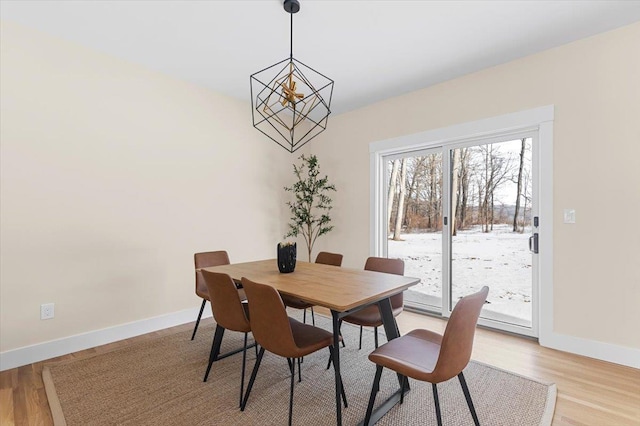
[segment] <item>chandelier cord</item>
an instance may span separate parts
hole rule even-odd
[[[290,13],[291,18],[290,19],[290,59],[293,59],[293,13]]]

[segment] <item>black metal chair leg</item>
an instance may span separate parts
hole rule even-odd
[[[195,335],[199,325],[206,303],[206,299],[203,299],[201,306],[195,325],[191,338],[191,340],[194,340]]]
[[[379,390],[379,384],[381,376],[383,369],[383,367],[379,365],[376,366],[376,371],[373,383],[365,418],[363,425],[365,426],[369,426],[369,422],[370,422],[377,393]]]
[[[244,398],[241,405],[241,411],[244,411],[251,391],[262,359],[265,351],[266,350],[262,347],[259,352],[248,385]]]
[[[331,366],[333,361],[333,355],[331,354],[328,360],[327,367],[326,366],[327,371]]]
[[[307,310],[306,307],[303,311],[303,323],[307,324],[306,323],[306,314]]]
[[[248,333],[244,333],[244,342],[243,359],[242,363],[241,382],[240,390],[239,407],[241,407],[242,403],[243,394],[244,388],[245,373],[246,367],[246,357],[247,347]]]
[[[436,412],[437,424],[438,426],[442,426],[441,412],[440,407],[437,389],[437,385],[434,383],[432,386],[434,398],[435,408]]]
[[[403,404],[404,396],[406,388],[407,388],[408,378],[407,376],[403,376],[403,378],[401,388],[401,393],[400,404]]]
[[[359,350],[363,349],[362,348],[362,340],[363,330],[363,326],[360,326],[359,337]]]
[[[299,382],[301,382],[301,358],[299,358],[297,359],[298,365],[298,370]]]
[[[219,354],[221,343],[224,333],[225,329],[217,324],[215,331],[213,340],[207,369],[204,377],[203,382],[207,381],[213,362],[217,359]]]
[[[374,327],[374,332],[375,346],[376,350],[378,347],[378,327]]]
[[[290,364],[289,362],[291,375],[290,386],[290,391],[289,412],[289,416],[288,425],[291,426],[292,424],[293,399],[294,392],[295,374],[295,367],[296,361],[295,359],[291,359]]]
[[[458,376],[459,380],[467,402],[470,412],[474,421],[475,426],[480,426],[480,424],[475,410],[469,390],[466,381],[462,372]]]
[[[315,325],[315,319],[314,310],[312,306],[310,309],[311,310],[312,320],[312,325],[316,326]]]

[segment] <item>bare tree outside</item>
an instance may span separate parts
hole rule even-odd
[[[471,174],[469,162],[470,152],[468,148],[461,148],[457,150],[460,152],[460,172],[459,181],[460,183],[458,187],[460,194],[458,197],[459,206],[456,210],[458,217],[456,223],[456,228],[464,229],[466,225],[466,221],[469,203],[469,175]]]
[[[402,228],[402,223],[404,216],[404,206],[406,190],[407,160],[406,158],[401,161],[400,181],[397,213],[396,214],[396,220],[393,235],[393,240],[401,240],[400,236]]]
[[[458,200],[460,193],[460,188],[459,186],[461,169],[460,150],[458,149],[453,149],[452,168],[451,191],[451,225],[450,227],[452,235],[456,236],[457,215],[458,217],[457,210],[459,206],[459,202]]]
[[[394,197],[396,192],[397,186],[397,178],[400,160],[394,160],[392,163],[392,168],[388,190],[388,195],[387,199],[388,205],[388,213],[387,217],[391,218],[394,202]],[[389,221],[388,231],[390,234],[391,230],[391,224]]]
[[[521,139],[521,149],[519,157],[519,166],[517,179],[516,186],[517,184],[515,207],[514,215],[513,220],[513,232],[519,232],[518,219],[519,212],[520,208],[520,203],[522,188],[522,183],[524,162],[524,158],[526,146],[526,138]],[[525,228],[523,226],[522,230]]]
[[[407,292],[407,301],[414,297],[430,306],[439,306],[442,294],[442,272],[444,267],[450,267],[451,293],[454,300],[480,281],[491,282],[496,289],[486,309],[513,318],[516,324],[527,324],[531,319],[531,256],[528,250],[527,235],[531,228],[532,176],[531,138],[518,139],[451,149],[449,158],[443,159],[440,151],[388,161],[386,167],[390,177],[388,191],[388,255],[402,258],[405,262],[406,273],[421,278],[421,283]],[[450,266],[443,265],[442,239],[443,205],[445,201],[450,203]],[[443,176],[442,161],[449,161],[451,176]],[[449,194],[443,194],[443,182],[449,178]]]
[[[495,224],[507,224],[517,232],[523,232],[530,213],[530,178],[531,146],[527,139],[519,139],[517,152],[513,141],[507,151],[500,143],[453,149],[451,157],[451,232],[454,237],[458,231],[480,226],[483,233],[491,232]],[[390,238],[397,239],[400,232],[436,232],[442,229],[442,161],[440,153],[423,156],[408,157],[401,160],[393,160],[388,163],[390,176],[387,201],[388,229]]]

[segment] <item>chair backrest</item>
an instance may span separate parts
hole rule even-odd
[[[399,275],[404,275],[404,261],[400,259],[385,258],[379,257],[369,257],[366,261],[364,269],[367,270],[387,273]],[[391,297],[392,308],[397,309],[403,307],[403,292]]]
[[[222,273],[218,273],[206,271],[201,272],[206,283],[211,300],[211,306],[213,315],[217,323],[225,329],[242,332],[247,332],[251,331],[251,327],[234,281],[229,275]]]
[[[316,258],[315,263],[335,266],[341,266],[343,258],[343,255],[341,254],[326,252],[319,252]]]
[[[296,352],[297,348],[285,306],[277,290],[271,286],[254,282],[248,279],[243,277],[242,284],[246,294],[249,305],[249,311],[252,330],[253,335],[256,342],[270,352],[285,357],[291,357],[291,354]]]
[[[208,267],[231,264],[230,263],[229,257],[226,251],[214,251],[210,252],[194,253],[194,262],[196,270],[196,294],[202,298],[209,299],[209,295],[207,286],[201,272],[197,269]]]
[[[438,381],[445,381],[458,375],[467,365],[470,359],[473,345],[474,336],[478,319],[482,308],[486,300],[489,290],[488,286],[484,286],[481,290],[476,293],[466,296],[459,300],[453,310],[446,327],[442,341],[439,356],[432,375],[437,376]]]

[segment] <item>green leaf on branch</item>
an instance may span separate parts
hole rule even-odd
[[[290,187],[284,187],[285,191],[294,193],[295,201],[290,201],[285,204],[289,207],[291,215],[288,231],[284,238],[295,237],[302,235],[306,243],[309,256],[309,261],[316,238],[331,231],[334,226],[326,226],[331,220],[329,212],[332,208],[332,199],[326,194],[330,191],[336,191],[335,185],[330,184],[327,176],[320,177],[320,168],[317,157],[313,155],[308,156],[303,155],[298,158],[302,161],[300,165],[293,164],[294,174],[298,180]]]

